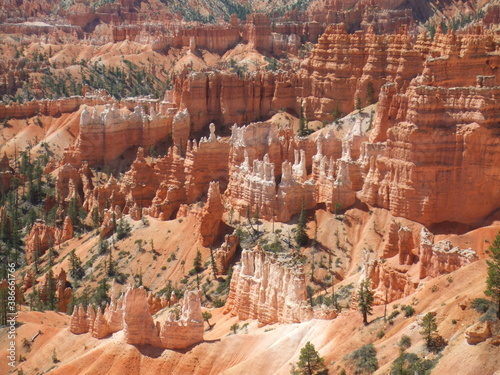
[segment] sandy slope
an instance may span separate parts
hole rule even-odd
[[[213,331],[205,335],[206,341],[185,351],[173,351],[147,347],[135,347],[121,342],[121,331],[103,340],[96,340],[88,334],[72,335],[67,327],[68,318],[52,312],[41,313],[29,312],[20,314],[20,320],[26,323],[19,328],[19,337],[30,337],[41,328],[44,334],[35,340],[31,352],[20,351],[28,360],[19,366],[28,374],[44,371],[55,366],[50,374],[159,374],[289,374],[289,364],[297,361],[301,348],[310,340],[324,357],[332,373],[347,365],[342,360],[345,355],[365,344],[373,342],[378,352],[378,360],[381,367],[376,374],[386,374],[398,352],[396,344],[402,335],[409,335],[412,340],[411,352],[423,355],[423,342],[416,322],[419,314],[436,310],[440,332],[449,342],[434,373],[439,374],[492,374],[500,365],[500,349],[487,341],[472,347],[465,342],[463,331],[477,320],[479,314],[470,308],[462,310],[458,303],[466,302],[475,297],[482,297],[486,267],[484,261],[478,261],[453,273],[423,283],[416,294],[387,306],[390,313],[396,305],[413,304],[416,310],[415,316],[405,319],[401,313],[392,325],[383,322],[383,306],[376,307],[369,326],[364,327],[361,322],[361,315],[356,311],[346,310],[336,319],[330,321],[314,320],[307,323],[256,328],[255,322],[235,335],[229,333],[229,327],[237,320],[220,314],[220,309],[215,310],[212,322],[216,324]],[[54,347],[60,362],[53,364],[51,359]],[[385,330],[385,337],[377,340],[377,333],[381,330]],[[453,318],[457,320],[457,324],[452,323]]]

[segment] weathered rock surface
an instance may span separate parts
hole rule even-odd
[[[220,248],[214,250],[214,257],[216,265],[217,271],[220,274],[226,274],[226,273],[236,251],[239,244],[239,237],[235,235],[226,235],[223,243]]]
[[[121,155],[126,150],[137,145],[148,148],[166,140],[171,129],[172,119],[168,121],[166,117],[156,114],[154,108],[149,108],[149,115],[144,112],[143,106],[136,106],[133,112],[121,111],[114,105],[107,104],[105,109],[100,114],[96,108],[84,108],[80,116],[80,132],[77,143],[81,159],[87,161],[90,165],[107,163]]]
[[[490,320],[485,322],[479,322],[475,324],[468,328],[465,332],[465,336],[467,343],[471,345],[475,345],[484,341],[492,336],[491,325]]]
[[[124,307],[123,320],[124,340],[129,344],[142,345],[148,345],[159,346],[158,337],[158,333],[152,317],[150,313],[147,301],[147,291],[143,288],[128,288],[125,294],[123,304]]]
[[[388,209],[395,214],[428,225],[447,221],[474,224],[499,207],[500,201],[497,190],[490,190],[492,185],[484,180],[484,176],[488,176],[489,181],[498,179],[499,139],[494,125],[500,114],[494,98],[498,95],[497,77],[493,69],[498,63],[498,56],[491,51],[498,43],[491,34],[483,35],[479,33],[459,36],[438,34],[430,46],[420,43],[430,56],[425,62],[422,73],[412,81],[408,89],[397,95],[394,86],[388,86],[382,91],[371,141],[385,141],[386,150],[373,159],[358,198],[371,205],[377,205]],[[481,189],[470,188],[477,185],[485,186]]]
[[[477,255],[471,248],[463,249],[452,245],[450,241],[443,241],[433,244],[433,239],[431,234],[424,228],[422,228],[419,253],[420,265],[420,278],[423,278],[427,276],[436,277],[442,274],[449,273],[479,259]]]
[[[313,311],[307,303],[305,276],[302,270],[281,264],[278,260],[268,255],[259,246],[252,250],[243,250],[240,264],[234,267],[230,288],[230,292],[223,312],[238,316],[240,320],[251,319],[257,319],[261,325],[280,323],[295,323],[310,320],[313,316]]]
[[[58,311],[63,312],[67,312],[68,305],[70,304],[72,293],[72,289],[67,281],[66,276],[66,272],[62,269],[61,269],[55,280],[56,286],[56,295],[58,307]]]
[[[26,238],[26,259],[29,264],[34,262],[37,257],[41,257],[50,247],[56,245],[56,230],[52,227],[46,225],[43,221],[39,220],[33,224],[33,226],[30,232]]]
[[[203,341],[204,322],[202,317],[200,292],[187,290],[181,303],[181,316],[179,320],[176,320],[173,314],[170,314],[166,321],[160,326],[159,337],[162,347],[169,349],[184,349],[198,343]]]
[[[209,188],[207,197],[207,201],[199,215],[199,227],[198,231],[201,238],[201,244],[206,247],[211,246],[215,241],[219,235],[219,228],[221,224],[222,216],[225,210],[221,198],[220,190],[218,182],[211,182]]]
[[[181,314],[179,320],[175,319],[175,314],[171,313],[166,321],[162,324],[153,321],[151,309],[153,300],[143,287],[138,288],[128,287],[125,293],[117,301],[113,300],[103,313],[99,307],[96,314],[90,305],[86,313],[82,305],[75,307],[71,318],[70,331],[75,334],[91,333],[93,337],[100,339],[104,338],[117,331],[124,330],[124,341],[133,345],[150,345],[170,349],[183,349],[203,341],[203,320],[201,312],[201,301],[199,292],[191,291],[186,291],[180,306]],[[159,301],[159,305],[166,305],[166,301]]]

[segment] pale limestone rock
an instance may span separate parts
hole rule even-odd
[[[252,250],[243,250],[240,264],[234,267],[230,288],[230,293],[223,312],[238,316],[240,320],[257,319],[260,325],[279,323],[295,323],[310,320],[313,316],[313,312],[307,304],[305,277],[303,270],[282,264],[276,259],[269,256],[259,246]]]
[[[468,328],[465,332],[465,336],[467,343],[471,345],[475,345],[484,341],[492,336],[491,325],[490,320],[485,322],[479,322],[475,324]]]

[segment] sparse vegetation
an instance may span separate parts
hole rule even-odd
[[[430,375],[432,370],[435,366],[439,358],[436,358],[432,360],[428,359],[424,359],[420,358],[417,354],[413,353],[403,353],[392,363],[390,375],[412,375],[416,374],[421,375]]]
[[[131,232],[131,227],[127,220],[124,220],[123,215],[118,222],[118,224],[116,228],[116,236],[118,240],[121,240],[129,236]]]
[[[415,310],[413,306],[409,305],[405,305],[401,306],[401,308],[404,312],[405,313],[405,317],[408,318],[414,315],[415,314]]]
[[[500,232],[499,232],[491,246],[489,248],[488,252],[491,257],[491,260],[487,260],[488,269],[487,274],[486,285],[486,289],[484,293],[488,296],[492,297],[497,303],[497,309],[496,313],[497,319],[500,319]]]
[[[230,330],[234,333],[232,334],[236,334],[240,327],[238,323],[234,323],[230,328]]]
[[[309,239],[306,232],[306,221],[305,204],[303,200],[301,210],[296,229],[295,238],[297,245],[302,247],[307,245],[307,243]]]
[[[367,316],[372,314],[372,307],[374,300],[374,294],[371,288],[371,283],[370,279],[366,279],[361,282],[358,292],[357,297],[358,308],[361,313],[363,317],[363,322],[366,326],[368,323]]]
[[[437,333],[437,327],[436,312],[428,312],[423,318],[420,324],[422,328],[420,332],[426,341],[426,345],[428,350],[432,352],[438,352],[442,350],[447,344],[446,340]]]
[[[368,344],[353,352],[347,356],[347,359],[354,368],[354,374],[371,374],[378,369],[378,362],[376,354],[377,354],[376,350],[373,344]]]
[[[302,349],[300,353],[299,360],[296,365],[297,369],[294,373],[298,375],[306,375],[323,374],[327,374],[328,372],[325,367],[324,360],[319,354],[312,343],[308,341]]]

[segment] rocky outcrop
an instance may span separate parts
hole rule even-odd
[[[397,82],[403,82],[414,77],[420,72],[424,58],[411,42],[411,38],[408,34],[406,28],[402,28],[399,33],[392,35],[376,35],[372,27],[366,32],[347,33],[343,24],[328,26],[325,32],[319,39],[309,58],[303,62],[301,76],[303,89],[302,94],[305,115],[309,118],[331,119],[330,114],[334,112],[350,113],[358,100],[363,106],[377,101],[378,93],[385,80]]]
[[[368,270],[368,276],[371,282],[371,285],[374,290],[374,304],[385,304],[408,296],[415,292],[419,283],[412,281],[411,276],[406,273],[408,271],[408,267],[398,267],[390,266],[379,260],[371,263]]]
[[[142,345],[148,345],[159,346],[158,337],[158,333],[152,317],[150,313],[147,301],[147,291],[143,288],[128,288],[125,294],[123,304],[124,308],[123,319],[124,340],[129,344]]]
[[[283,264],[277,259],[265,253],[261,247],[257,246],[254,250],[243,250],[240,263],[234,266],[229,295],[223,312],[237,317],[241,320],[256,319],[260,325],[279,323],[296,323],[308,320],[314,316],[312,310],[307,303],[305,276],[303,270],[292,266]]]
[[[191,120],[190,119],[189,111],[186,108],[185,110],[177,112],[173,118],[172,125],[172,134],[173,144],[180,148],[184,147],[188,141],[190,137]]]
[[[149,293],[148,294],[148,304],[149,310],[152,316],[153,315],[157,313],[157,312],[166,307],[169,306],[170,301],[164,296],[159,297],[157,294],[156,296],[151,292]]]
[[[58,307],[58,311],[63,312],[67,312],[68,305],[69,305],[71,300],[72,292],[71,284],[67,281],[66,276],[66,272],[62,269],[61,269],[55,280],[56,286],[56,295]]]
[[[208,247],[214,243],[219,235],[219,228],[221,224],[222,216],[225,210],[221,198],[220,190],[218,182],[212,182],[210,184],[207,196],[207,201],[203,207],[198,217],[199,228],[198,230],[202,246]]]
[[[272,108],[278,109],[284,107],[274,96],[276,76],[271,72],[250,72],[241,77],[233,73],[213,71],[211,72],[196,72],[181,74],[175,80],[173,90],[165,95],[172,102],[167,106],[177,108],[182,111],[187,109],[190,115],[192,134],[198,134],[210,121],[226,125],[243,124],[257,120],[263,116],[267,116]]]
[[[485,322],[479,322],[475,324],[468,328],[465,332],[465,336],[466,340],[469,345],[475,345],[484,341],[492,336],[491,325],[490,320]]]
[[[60,244],[72,238],[73,238],[73,228],[70,217],[66,217],[64,221],[62,229],[49,226],[42,220],[37,220],[33,225],[30,232],[26,237],[26,259],[29,264],[33,263],[37,257],[43,256],[49,248]]]
[[[171,124],[166,117],[156,114],[154,108],[149,108],[149,115],[144,112],[143,106],[137,105],[132,113],[127,110],[120,111],[115,105],[107,104],[105,110],[99,113],[96,108],[84,108],[80,116],[80,132],[77,143],[81,159],[86,161],[91,165],[107,163],[121,155],[125,150],[138,145],[148,148],[166,140],[171,129]]]
[[[26,259],[28,264],[32,263],[38,258],[44,255],[47,250],[52,246],[56,245],[56,231],[53,227],[47,226],[42,220],[38,220],[34,223],[30,232],[26,238]]]
[[[70,164],[65,164],[57,170],[56,185],[56,189],[58,193],[59,202],[65,207],[67,207],[72,199],[75,198],[80,206],[83,201],[84,193],[82,177],[79,172],[79,170]]]
[[[202,137],[197,145],[196,141],[188,142],[184,164],[185,182],[185,188],[187,203],[195,202],[208,193],[209,184],[213,181],[219,181],[221,189],[225,189],[227,185],[229,170],[228,161],[229,157],[230,145],[226,140],[216,136],[214,123],[209,125],[210,133],[208,137]]]
[[[93,337],[100,339],[104,338],[123,329],[125,342],[134,345],[150,345],[167,349],[183,349],[203,341],[203,320],[201,312],[201,300],[199,292],[191,291],[186,291],[180,305],[180,319],[175,319],[175,313],[170,313],[166,321],[162,324],[153,320],[149,302],[154,298],[149,298],[144,287],[136,288],[129,286],[124,294],[116,302],[112,297],[112,302],[103,312],[99,306],[97,314],[90,305],[86,313],[82,305],[75,307],[71,318],[70,331],[75,334],[91,333]]]
[[[444,222],[458,222],[468,224],[475,224],[500,206],[500,193],[482,178],[489,176],[488,181],[499,179],[498,162],[500,144],[493,125],[500,114],[494,98],[498,95],[497,78],[494,70],[498,63],[498,56],[491,51],[498,43],[491,34],[480,35],[481,31],[476,34],[457,36],[450,33],[446,35],[438,33],[433,43],[427,46],[422,41],[420,45],[430,56],[425,62],[422,72],[403,93],[398,94],[396,86],[388,86],[382,91],[380,105],[375,117],[374,132],[371,141],[385,141],[385,151],[373,159],[358,198],[371,205],[377,205],[388,209],[397,216],[401,216],[428,225]],[[484,189],[471,189],[472,186],[482,185],[484,180]],[[471,199],[461,199],[465,195]]]
[[[73,312],[71,317],[70,330],[73,334],[81,334],[89,332],[89,324],[87,318],[87,314],[82,304],[74,307]]]
[[[184,349],[198,343],[203,341],[204,324],[201,309],[201,293],[196,291],[186,291],[183,299],[181,302],[181,315],[179,319],[175,319],[175,314],[171,313],[160,328],[159,337],[162,347],[169,349]]]
[[[35,100],[24,103],[9,103],[8,105],[0,104],[0,119],[9,118],[27,118],[39,115],[55,117],[65,113],[75,112],[80,106],[85,104],[90,106],[103,105],[112,101],[111,97],[89,97],[76,96],[68,98],[62,98],[55,100]]]
[[[11,187],[12,180],[15,175],[14,169],[10,165],[10,161],[5,152],[3,156],[0,160],[0,189],[2,196],[6,192],[10,191]]]
[[[260,13],[255,13],[247,16],[245,29],[243,36],[243,40],[246,41],[254,47],[254,48],[264,52],[271,52],[273,45],[273,39],[271,33],[271,23],[270,18],[268,14]]]
[[[453,246],[450,241],[443,241],[433,244],[433,236],[423,227],[421,234],[420,247],[419,251],[420,269],[419,275],[421,279],[427,276],[436,277],[440,275],[452,272],[479,259],[475,251],[470,248],[466,249],[461,249],[457,246]]]
[[[226,274],[229,266],[236,252],[237,248],[239,244],[239,237],[236,235],[226,235],[223,243],[220,248],[214,250],[214,257],[217,270],[218,274]]]

